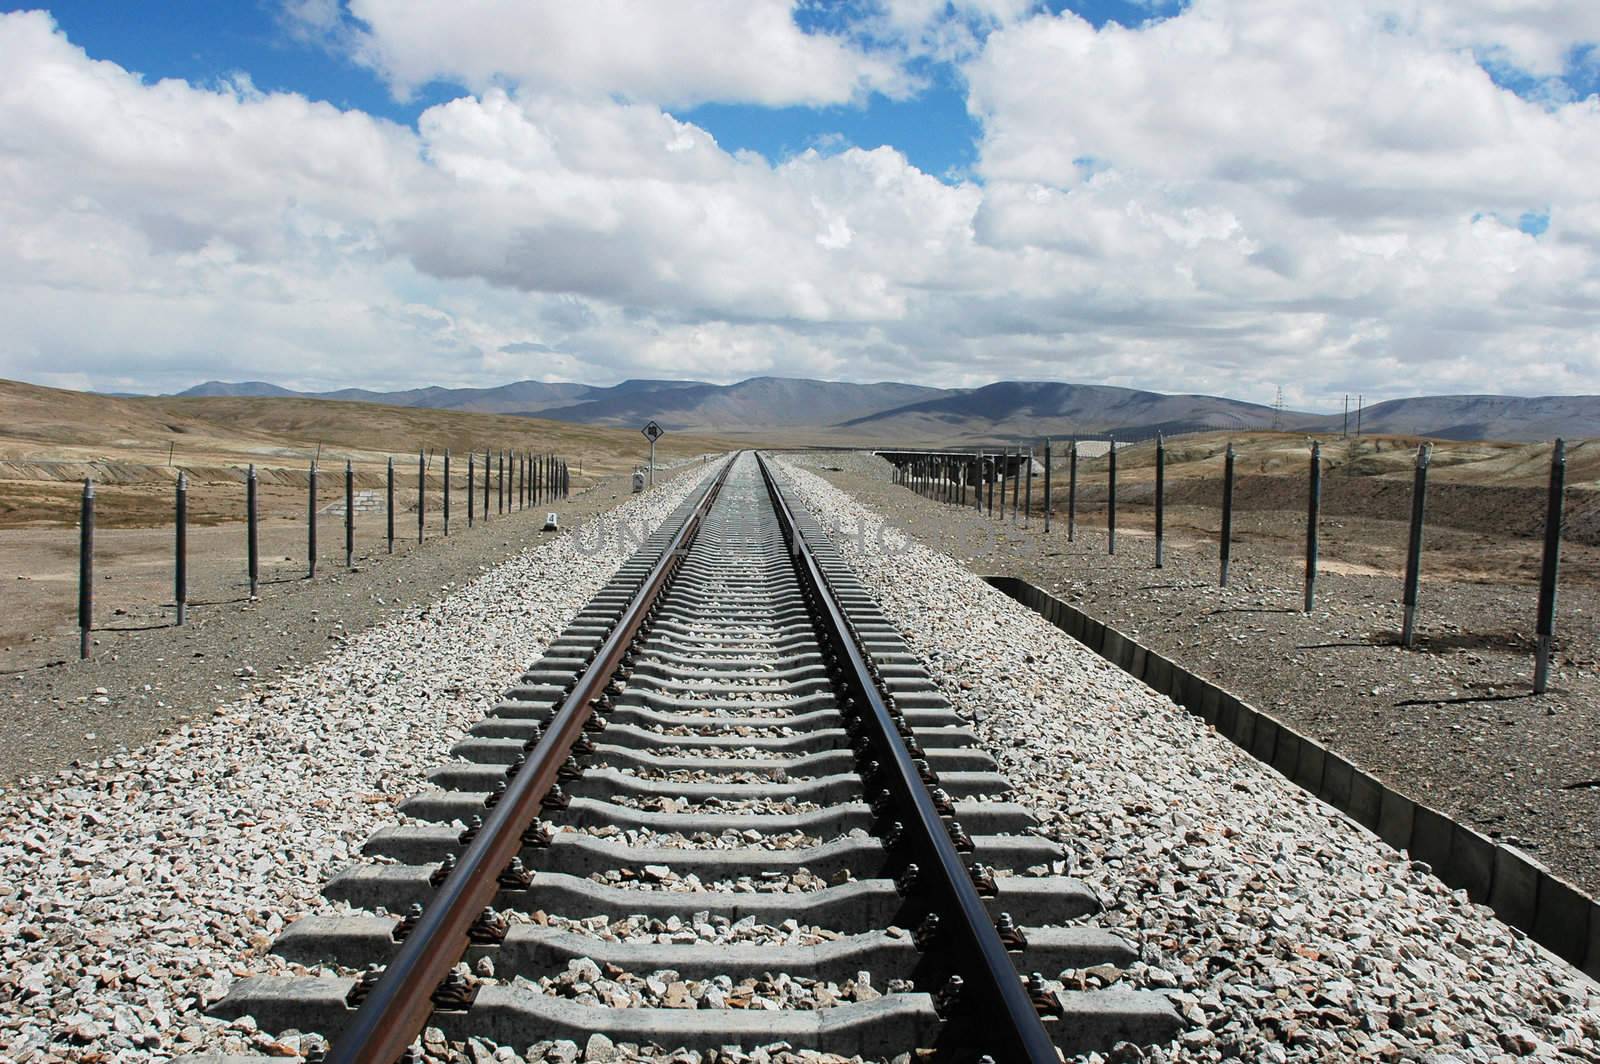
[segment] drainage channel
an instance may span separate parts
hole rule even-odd
[[[327,883],[324,893],[358,913],[307,917],[290,926],[273,950],[312,974],[245,978],[212,1011],[223,1017],[253,1016],[262,1029],[315,1032],[334,1042],[327,1060],[389,1061],[449,1047],[414,1041],[425,1024],[455,1041],[481,1037],[518,1050],[559,1039],[712,1052],[774,1044],[882,1061],[911,1052],[947,1060],[1034,1061],[1175,1037],[1181,1023],[1165,996],[1137,990],[1070,991],[1062,982],[1078,969],[1133,960],[1130,944],[1087,923],[1100,906],[1094,893],[1066,873],[1066,856],[1007,795],[1010,787],[808,515],[790,505],[776,470],[745,452],[664,524],[429,779],[434,787],[403,803],[404,822],[371,837],[364,861]]]

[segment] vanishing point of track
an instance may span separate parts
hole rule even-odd
[[[730,460],[648,539],[432,777],[433,788],[404,803],[407,822],[373,835],[364,852],[377,859],[342,872],[324,890],[368,915],[308,917],[291,926],[274,948],[289,960],[356,975],[247,978],[214,1009],[223,1016],[253,1015],[263,1028],[320,1032],[332,1041],[328,1061],[389,1063],[401,1058],[426,1026],[515,1046],[603,1033],[616,1041],[696,1049],[773,1044],[882,1059],[919,1049],[950,1060],[1054,1061],[1059,1054],[1172,1038],[1180,1022],[1164,997],[1135,990],[1068,990],[1057,977],[1073,970],[1132,959],[1129,945],[1082,922],[1099,909],[1094,893],[1064,873],[1065,855],[1007,795],[1008,784],[809,516],[795,505],[770,463],[747,452]],[[537,983],[582,959],[618,976],[849,981],[876,988],[870,995],[777,1011],[672,1001],[659,1007],[606,1007],[540,991]],[[724,942],[708,935],[595,938],[528,917],[535,912],[571,918],[740,921],[825,927],[826,939],[808,944]],[[744,845],[715,845],[733,832]]]

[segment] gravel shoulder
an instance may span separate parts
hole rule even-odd
[[[0,675],[0,792],[25,778],[47,775],[80,760],[92,760],[138,747],[284,676],[341,650],[362,632],[453,593],[491,569],[532,548],[581,535],[588,524],[632,496],[628,476],[606,477],[570,499],[492,518],[468,530],[461,514],[447,538],[434,534],[422,545],[402,536],[392,557],[375,538],[359,544],[354,571],[343,568],[341,532],[338,561],[325,558],[314,581],[297,575],[263,583],[259,599],[195,604],[183,629],[157,619],[129,625],[126,618],[108,619],[108,628],[95,632],[95,657]],[[560,513],[561,531],[541,532],[547,510]],[[203,539],[196,538],[193,565],[204,568]],[[697,462],[680,470],[691,475],[704,468]]]
[[[871,456],[832,453],[792,457],[882,516],[889,526],[953,558],[974,573],[1016,576],[1034,583],[1289,723],[1395,788],[1495,838],[1513,843],[1592,895],[1600,892],[1600,720],[1591,710],[1600,700],[1592,647],[1600,644],[1600,595],[1586,586],[1563,587],[1559,601],[1558,650],[1549,695],[1531,695],[1533,590],[1527,586],[1466,581],[1431,575],[1425,553],[1418,650],[1399,648],[1401,582],[1390,574],[1353,566],[1323,566],[1315,611],[1303,614],[1302,563],[1252,543],[1249,517],[1238,514],[1229,588],[1217,588],[1217,545],[1194,536],[1167,539],[1164,569],[1154,569],[1153,538],[1137,529],[1119,529],[1116,556],[1108,555],[1103,515],[1082,515],[1072,543],[1059,516],[1048,536],[1037,519],[1027,528],[931,500],[890,482],[888,464]]]
[[[1600,988],[1373,835],[1236,748],[1195,717],[1094,654],[1032,612],[984,584],[959,560],[900,536],[895,489],[882,491],[889,518],[851,496],[878,491],[871,479],[840,477],[851,493],[797,470],[789,479],[959,711],[968,717],[1047,834],[1073,849],[1075,873],[1099,892],[1109,907],[1098,921],[1137,942],[1141,958],[1124,969],[1086,972],[1094,981],[1166,989],[1192,1027],[1168,1047],[1116,1050],[1112,1059],[1175,1061],[1498,1061],[1522,1058],[1600,1060]]]

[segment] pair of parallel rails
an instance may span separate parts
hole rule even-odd
[[[436,787],[401,806],[415,822],[378,832],[365,850],[394,863],[356,865],[324,888],[329,897],[404,916],[308,917],[291,926],[274,949],[295,962],[365,973],[353,978],[258,977],[242,981],[214,1010],[222,1016],[253,1015],[263,1028],[320,1031],[333,1042],[324,1059],[341,1064],[389,1064],[406,1056],[426,1024],[515,1046],[601,1031],[620,1041],[704,1050],[785,1041],[796,1047],[883,1058],[922,1048],[944,1059],[1042,1062],[1127,1041],[1166,1041],[1180,1023],[1166,998],[1134,990],[1071,991],[1039,974],[1132,960],[1127,943],[1080,921],[1099,909],[1092,890],[1060,873],[1064,852],[1037,834],[1025,809],[1003,799],[1010,788],[810,516],[796,506],[765,458],[745,452],[730,459],[638,551],[455,752],[459,759],[432,775]],[[641,975],[668,969],[686,979],[790,977],[841,981],[866,970],[874,986],[915,988],[809,1010],[602,1008],[531,990],[514,976],[554,975],[581,957]],[[791,918],[838,934],[814,945],[607,941],[509,918],[537,909],[578,919],[706,915],[778,925]],[[803,836],[808,843],[792,849],[698,849],[692,840],[733,832]],[[662,867],[713,885],[699,890],[628,889],[641,870]],[[795,893],[750,888],[803,869],[830,885]],[[669,845],[622,845],[584,832],[608,824]],[[462,961],[492,958],[493,980],[463,976]],[[675,812],[646,811],[659,798]]]

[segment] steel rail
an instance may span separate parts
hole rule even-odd
[[[805,539],[782,490],[764,458],[758,453],[757,460],[800,575],[812,586],[818,601],[817,621],[829,625],[829,633],[849,669],[847,677],[860,692],[866,708],[861,717],[873,729],[876,745],[883,756],[881,784],[887,787],[905,817],[906,843],[931,863],[920,864],[916,890],[928,890],[935,898],[934,912],[942,912],[941,933],[948,927],[958,953],[964,960],[959,1007],[981,1035],[990,1036],[999,1044],[985,1049],[997,1060],[1058,1064],[1060,1056],[1035,1007],[914,762],[894,722],[841,605]]]
[[[555,714],[522,768],[511,777],[504,792],[435,894],[415,926],[327,1055],[328,1064],[394,1064],[407,1050],[434,1012],[433,994],[466,952],[471,928],[499,890],[499,878],[523,847],[523,833],[533,824],[572,747],[593,714],[593,702],[604,690],[664,588],[670,583],[738,455],[729,459],[704,492]]]

